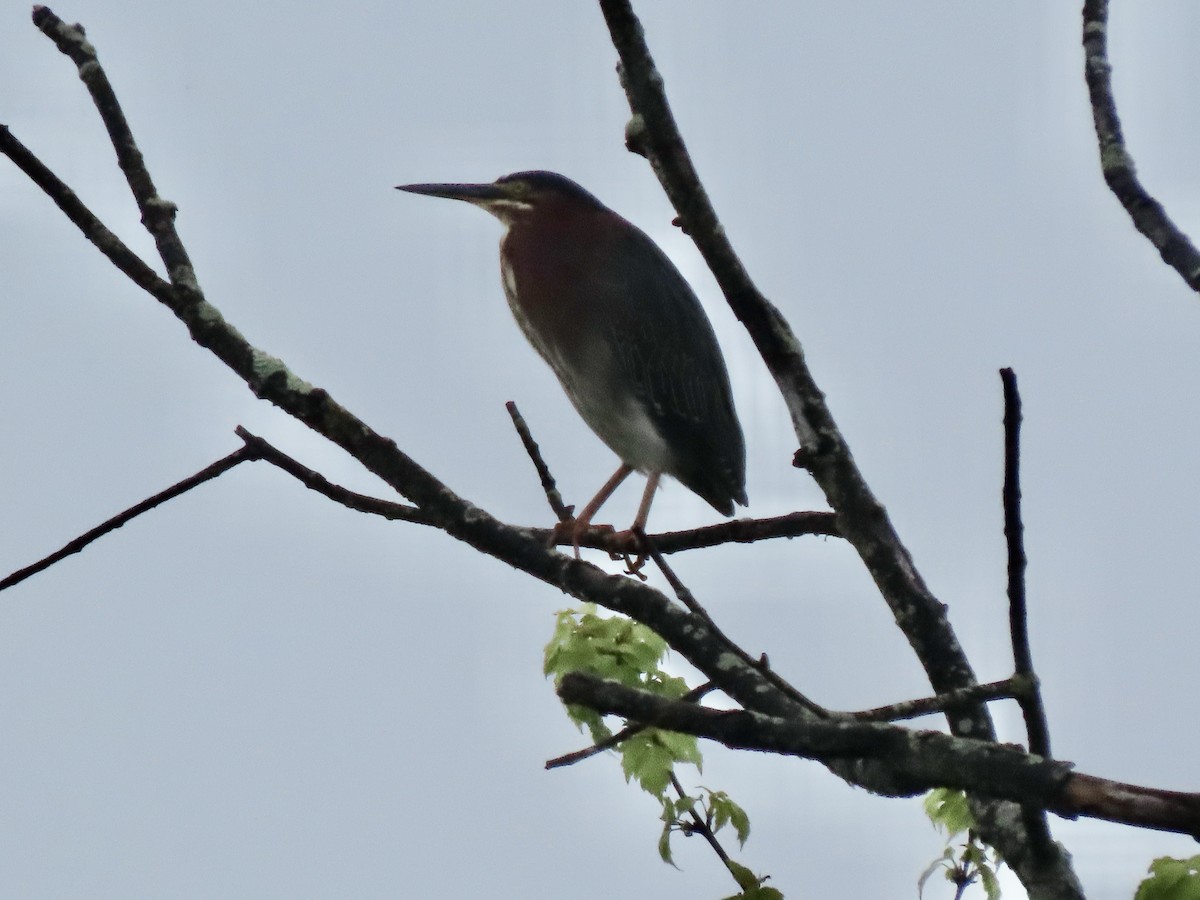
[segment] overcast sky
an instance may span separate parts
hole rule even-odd
[[[1026,403],[1024,482],[1032,636],[1056,753],[1090,774],[1173,789],[1196,790],[1197,702],[1200,302],[1136,232],[1101,180],[1082,75],[1078,3],[705,3],[639,4],[680,125],[729,234],[761,288],[789,317],[860,465],[950,616],[982,680],[1009,675],[1001,511],[1001,366],[1015,367]],[[12,897],[725,897],[734,888],[700,840],[677,840],[678,872],[657,861],[657,806],[623,780],[613,756],[546,774],[542,761],[583,745],[539,669],[561,595],[433,531],[352,514],[256,463],[169,504],[0,597],[0,893]],[[570,502],[585,501],[616,465],[512,323],[498,281],[496,220],[464,205],[396,193],[399,182],[490,180],[509,171],[546,167],[576,179],[659,241],[698,290],[724,347],[748,444],[750,515],[824,507],[818,489],[789,463],[795,442],[770,377],[684,236],[645,162],[622,147],[627,111],[602,18],[593,3],[179,3],[78,0],[54,11],[87,26],[213,303],[246,335],[382,431],[461,494],[507,521],[547,525],[551,517],[502,404],[519,402]],[[356,463],[254,397],[155,302],[125,281],[6,160],[0,177],[0,575],[23,566],[113,514],[237,448],[240,423],[343,484],[387,495]],[[835,540],[799,539],[678,556],[677,569],[730,634],[827,707],[864,708],[927,694],[922,672],[854,555]],[[942,844],[913,801],[882,800],[848,787],[815,764],[708,747],[704,774],[684,781],[729,791],[750,813],[754,831],[741,859],[791,897],[905,897]],[[1140,174],[1185,231],[1200,232],[1199,5],[1114,3],[1111,37],[1117,97]],[[153,252],[76,70],[11,2],[0,13],[0,118],[148,260]],[[1129,898],[1153,856],[1196,852],[1187,838],[1051,818],[1093,898]],[[716,514],[678,484],[655,502],[654,528],[707,524]],[[1014,707],[994,710],[1004,739],[1024,739]],[[631,520],[641,485],[620,492],[610,518]]]

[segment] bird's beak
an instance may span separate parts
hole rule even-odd
[[[413,184],[396,186],[396,189],[411,193],[459,200],[483,206],[508,199],[508,195],[502,186],[493,183],[483,184],[452,184]]]

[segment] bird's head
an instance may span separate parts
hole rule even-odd
[[[531,216],[550,216],[562,213],[605,208],[596,198],[575,182],[559,174],[545,171],[526,171],[503,176],[494,182],[481,184],[457,183],[413,184],[397,186],[396,189],[412,193],[465,201],[486,210],[508,225],[519,219]]]

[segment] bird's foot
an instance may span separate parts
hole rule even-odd
[[[642,581],[646,581],[647,577],[642,571],[650,558],[642,539],[644,532],[639,528],[635,527],[615,534],[616,543],[636,548],[636,553],[629,550],[610,551],[610,559],[622,561],[625,566],[624,574],[636,576]]]
[[[650,557],[639,553],[638,555],[632,557],[628,554],[622,554],[622,558],[625,565],[625,574],[635,576],[644,582],[648,580],[648,576],[642,571]]]
[[[547,547],[552,548],[569,542],[573,549],[575,558],[579,560],[581,540],[590,533],[598,535],[611,534],[616,532],[612,525],[594,525],[587,521],[572,517],[558,522],[554,526],[547,541]]]

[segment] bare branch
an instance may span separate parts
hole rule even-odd
[[[276,448],[264,439],[251,433],[239,425],[234,432],[255,452],[255,457],[271,464],[290,474],[308,488],[350,509],[379,516],[391,520],[405,521],[425,525],[437,525],[435,518],[419,508],[351,491],[329,481],[319,473],[305,466]]]
[[[661,533],[652,537],[660,553],[668,554],[685,550],[706,548],[727,543],[751,543],[766,539],[807,535],[840,536],[833,512],[801,511],[781,516],[758,519],[744,518],[689,530]],[[540,529],[534,532],[548,541],[553,538],[557,546],[577,546],[606,551],[615,558],[630,557],[641,551],[637,536],[628,530],[617,532],[607,527],[601,526],[588,529],[583,535],[573,536],[555,529]],[[571,520],[573,507],[565,504],[531,430],[514,402],[508,401],[506,406],[523,445],[535,467],[549,504],[561,523]]]
[[[1044,759],[1015,746],[950,736],[936,731],[913,731],[894,725],[828,720],[788,720],[742,711],[720,711],[690,703],[682,703],[578,672],[563,677],[558,690],[563,701],[661,728],[716,740],[730,748],[765,751],[826,762],[866,759],[878,761],[893,774],[891,786],[873,785],[880,792],[906,797],[935,787],[956,788],[1041,808],[1069,818],[1083,816],[1200,837],[1200,794],[1164,791],[1073,773],[1070,763]]]
[[[571,765],[596,755],[606,750],[614,748],[626,740],[644,730],[647,726],[639,724],[632,724],[589,747],[548,760],[543,767],[548,770]],[[690,690],[677,699],[683,702],[697,702],[716,688],[710,681]]]
[[[1031,752],[1047,758],[1051,756],[1049,729],[1038,680],[1034,669],[1029,639],[1025,575],[1027,560],[1023,542],[1024,529],[1021,512],[1020,467],[1020,428],[1022,419],[1021,402],[1015,374],[1011,368],[1000,369],[1004,392],[1005,475],[1003,490],[1003,501],[1008,562],[1008,593],[1010,604],[1010,627],[1016,675],[1027,680],[1032,689],[1017,696],[1026,724]]]
[[[256,451],[247,445],[164,490],[142,501],[74,539],[54,553],[0,580],[0,591],[9,588],[46,569],[69,556],[79,552],[99,538],[117,529],[138,516],[204,483],[217,477],[241,463],[258,458]]]
[[[34,6],[32,15],[33,23],[66,55],[76,64],[80,78],[87,88],[107,130],[116,153],[119,166],[124,174],[140,211],[143,224],[154,239],[172,284],[198,289],[191,261],[174,226],[175,204],[160,197],[135,141],[115,93],[98,59],[95,49],[87,39],[82,26],[65,23],[46,6]]]
[[[634,119],[627,131],[637,150],[647,156],[681,220],[720,285],[734,313],[742,321],[779,386],[805,454],[805,464],[822,489],[837,518],[838,531],[854,545],[927,672],[935,692],[942,693],[973,684],[977,681],[946,617],[945,608],[928,590],[895,532],[886,511],[868,487],[807,366],[799,342],[780,312],[758,291],[732,247],[698,177],[667,102],[662,79],[653,62],[641,26],[627,0],[599,0],[621,62],[620,73]],[[985,738],[995,734],[985,708],[979,707],[956,716],[952,725],[959,733]]]
[[[7,126],[0,125],[0,150],[50,198],[82,232],[89,242],[96,246],[111,262],[135,284],[152,295],[164,300],[170,296],[170,285],[102,223],[68,186],[12,134]]]
[[[747,329],[779,387],[801,445],[800,459],[824,492],[843,536],[854,546],[926,672],[938,695],[977,684],[977,679],[948,620],[945,607],[929,590],[895,531],[886,510],[869,489],[806,364],[800,343],[779,311],[756,288],[737,257],[698,178],[668,104],[662,83],[629,0],[598,0],[620,59],[619,71],[633,117],[626,130],[629,147],[648,158],[681,220],[718,282],[732,310]],[[1081,898],[1083,893],[1065,855],[1030,854],[1026,834],[1004,827],[1009,811],[997,804],[979,801],[971,804],[984,839],[998,849],[1027,886],[1038,883],[1042,897]],[[947,720],[954,734],[994,740],[995,730],[987,708],[981,704],[960,710]]]
[[[647,725],[716,740],[733,749],[757,750],[829,762],[870,759],[876,761],[890,773],[889,783],[872,785],[877,792],[906,797],[940,785],[974,791],[1024,802],[1052,803],[1070,773],[1070,764],[1031,756],[1019,747],[957,737],[931,731],[911,731],[900,726],[835,719],[787,719],[742,711],[724,711],[668,699],[579,672],[564,676],[557,691],[564,702],[586,706],[600,713],[618,715]]]
[[[565,504],[554,479],[526,422],[513,401],[507,401],[506,407],[524,447],[534,466],[549,504],[560,522],[569,522],[574,508]]]
[[[1125,144],[1111,83],[1112,68],[1107,50],[1108,0],[1085,0],[1083,8],[1083,44],[1085,52],[1085,75],[1098,143],[1101,168],[1106,183],[1131,218],[1135,226],[1157,249],[1165,263],[1175,269],[1192,290],[1200,292],[1200,255],[1189,239],[1168,216],[1160,203],[1146,191],[1137,176],[1134,162]]]
[[[767,539],[806,536],[840,537],[835,513],[819,511],[798,511],[779,516],[756,519],[744,518],[692,529],[654,534],[652,537],[658,550],[667,555],[685,550],[700,549],[731,543],[752,543]],[[636,537],[627,531],[613,533],[594,528],[581,539],[581,546],[604,550],[616,554],[632,554],[638,551]]]
[[[651,538],[642,531],[638,537],[682,604],[704,621],[718,638],[726,643],[730,652],[735,653],[746,663],[757,667],[778,689],[795,702],[816,716],[826,717],[831,714],[821,706],[810,700],[770,668],[765,653],[756,660],[739,645],[728,638],[695,597],[667,563]]]
[[[1004,395],[1004,420],[1005,472],[1002,492],[1008,564],[1009,617],[1016,676],[1026,679],[1033,689],[1017,697],[1026,725],[1030,752],[1046,758],[1051,758],[1049,728],[1036,675],[1034,671],[1028,633],[1025,575],[1027,560],[1023,542],[1023,524],[1021,516],[1020,453],[1021,400],[1014,371],[1010,368],[1000,369]],[[1044,812],[1030,805],[1022,810],[1035,852],[1053,854],[1052,840]]]
[[[932,697],[921,698],[866,710],[843,714],[857,721],[874,722],[891,722],[954,710],[982,702],[1017,698],[1032,688],[1029,679],[1014,677],[1005,680],[976,685]]]
[[[1066,784],[1063,799],[1067,811],[1061,814],[1077,814],[1135,826],[1165,831],[1185,833],[1200,841],[1200,794],[1161,790],[1117,782],[1080,773],[1072,776]]]

